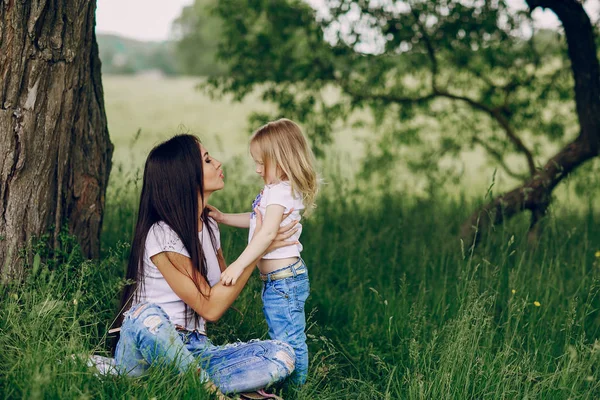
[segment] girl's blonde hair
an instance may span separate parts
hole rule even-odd
[[[314,168],[315,162],[313,153],[299,126],[291,120],[283,118],[266,124],[255,131],[250,140],[250,145],[254,144],[257,148],[264,163],[264,168],[268,169],[272,162],[280,168],[284,178],[290,181],[292,191],[302,195],[306,216],[316,207],[315,201],[318,190],[318,179]]]

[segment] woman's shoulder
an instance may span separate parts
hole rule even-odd
[[[158,251],[170,251],[181,252],[185,249],[181,240],[177,234],[168,224],[163,221],[155,222],[150,228],[146,240],[146,248],[150,253],[154,253]]]
[[[153,236],[158,237],[171,236],[173,235],[178,236],[175,232],[166,222],[162,221],[159,221],[150,226],[148,237]]]

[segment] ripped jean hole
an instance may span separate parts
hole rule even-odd
[[[156,334],[158,327],[162,324],[162,320],[159,316],[153,315],[152,316],[148,316],[143,322],[144,326],[148,328],[150,333],[155,334]]]
[[[148,304],[137,305],[138,308],[133,311],[132,310],[135,306],[124,312],[123,315],[124,318],[128,317],[130,315],[134,318],[136,317],[144,310],[150,305]]]
[[[282,362],[286,367],[289,372],[290,373],[294,371],[295,367],[295,358],[292,357],[288,352],[281,350],[276,353],[275,358]]]

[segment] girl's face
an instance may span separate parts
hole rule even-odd
[[[224,188],[224,175],[221,168],[222,164],[218,160],[211,156],[209,154],[206,148],[202,145],[200,145],[201,155],[202,155],[203,169],[204,193],[205,197],[213,192]]]
[[[278,178],[277,169],[275,163],[270,163],[269,168],[266,168],[263,160],[257,145],[253,143],[250,147],[250,152],[255,163],[255,172],[260,175],[263,180],[266,184],[270,184],[276,182]]]

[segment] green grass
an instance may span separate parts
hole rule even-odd
[[[555,206],[538,247],[530,250],[524,242],[528,220],[524,216],[498,228],[476,250],[456,239],[457,228],[474,205],[474,201],[450,199],[441,191],[426,200],[392,191],[382,194],[358,190],[349,182],[329,176],[315,214],[304,222],[304,257],[310,269],[311,295],[307,304],[311,366],[308,383],[299,393],[284,392],[289,399],[455,399],[474,398],[591,399],[600,397],[599,354],[600,259],[594,255],[600,248],[599,216],[591,210],[581,212]],[[63,249],[50,258],[42,245],[30,251],[43,256],[30,266],[33,271],[23,284],[3,287],[1,294],[0,334],[0,390],[5,398],[138,398],[201,397],[203,392],[194,376],[175,376],[158,370],[141,379],[97,377],[80,362],[70,358],[70,354],[103,353],[107,348],[106,332],[116,307],[127,247],[133,223],[139,187],[123,178],[113,183],[107,199],[102,262],[82,261],[71,238],[63,236]],[[234,306],[219,323],[210,326],[209,333],[216,343],[267,337],[260,301],[260,281],[254,276]],[[235,181],[213,199],[215,204],[225,211],[242,211],[250,203],[258,186]],[[230,262],[244,247],[245,231],[222,228],[222,242],[226,257]]]
[[[410,177],[398,176],[398,185],[385,186],[352,179],[363,148],[359,138],[368,136],[368,132],[343,128],[336,138],[341,147],[321,163],[325,182],[315,214],[303,222],[304,257],[310,269],[311,291],[307,306],[311,369],[307,385],[299,393],[283,389],[287,399],[498,399],[507,398],[552,399],[594,399],[600,397],[600,341],[600,257],[600,218],[597,201],[598,176],[591,164],[562,185],[536,249],[526,247],[527,214],[495,228],[476,249],[456,239],[459,225],[485,197],[493,171],[479,166],[457,186],[433,186],[423,191],[413,190]],[[193,90],[196,80],[109,77],[104,83],[111,138],[116,146],[114,168],[106,197],[101,261],[86,261],[80,257],[74,239],[61,234],[61,249],[52,252],[41,242],[27,250],[28,272],[25,282],[0,287],[0,398],[208,398],[194,376],[177,376],[158,369],[143,378],[98,377],[72,354],[107,353],[109,339],[105,336],[116,311],[140,189],[139,168],[150,147],[181,129],[180,124],[200,136],[214,155],[226,162],[227,187],[210,200],[223,211],[246,212],[261,182],[248,176],[246,115],[269,107],[253,99],[237,105],[211,100]],[[209,332],[215,344],[266,337],[266,327],[260,304],[260,281],[254,276],[234,306]],[[246,231],[223,227],[222,243],[226,258],[231,261],[244,249]],[[497,194],[506,184],[496,180],[491,188]]]

